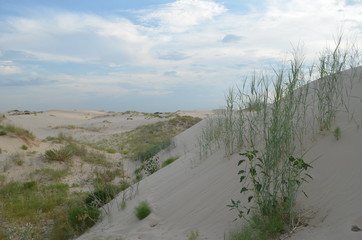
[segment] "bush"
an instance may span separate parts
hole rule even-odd
[[[107,184],[102,189],[98,189],[88,194],[84,201],[87,206],[92,207],[100,207],[111,201],[116,195],[119,191],[119,188],[113,185]]]
[[[139,220],[141,220],[145,218],[151,213],[151,209],[149,205],[146,201],[142,201],[135,209],[135,214]]]
[[[83,232],[87,229],[93,226],[99,218],[100,216],[100,211],[98,208],[87,206],[81,206],[79,207],[74,207],[69,210],[68,215],[70,223],[74,229],[80,232]]]
[[[160,167],[159,164],[159,158],[157,157],[153,157],[145,161],[144,166],[145,164],[144,172],[145,170],[145,172],[148,176],[158,171]]]

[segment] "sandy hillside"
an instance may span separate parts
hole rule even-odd
[[[203,121],[175,138],[176,148],[160,157],[165,158],[169,156],[180,157],[177,161],[141,181],[139,185],[138,193],[127,201],[127,209],[121,210],[119,206],[121,201],[120,196],[109,204],[110,210],[99,223],[78,239],[117,239],[134,240],[138,239],[153,240],[188,239],[192,231],[200,233],[198,239],[206,239],[210,240],[223,239],[225,234],[231,229],[240,226],[240,221],[234,222],[235,213],[229,211],[226,206],[231,198],[238,199],[240,188],[236,165],[240,157],[237,153],[227,159],[222,150],[217,151],[206,159],[200,161],[197,139],[207,121]],[[298,227],[290,236],[286,235],[282,237],[298,240],[307,239],[362,239],[362,232],[357,230],[362,227],[362,210],[361,206],[362,196],[362,147],[362,121],[361,117],[362,109],[362,68],[348,71],[343,74],[345,88],[349,90],[350,99],[345,101],[348,105],[337,113],[337,118],[331,129],[340,128],[341,136],[339,140],[334,137],[332,132],[323,132],[306,138],[305,147],[309,150],[304,157],[305,161],[311,163],[313,168],[310,172],[314,179],[303,187],[309,198],[301,194],[298,200],[298,207],[302,212],[307,224]],[[150,216],[139,222],[134,214],[134,207],[140,202],[145,200],[149,202],[153,210]],[[314,116],[311,111],[308,116]]]
[[[134,129],[140,126],[167,120],[176,116],[187,116],[191,115],[203,118],[213,112],[184,111],[179,113],[156,113],[152,114],[129,111],[125,112],[82,111],[52,110],[41,112],[15,111],[1,113],[1,116],[5,116],[0,123],[4,125],[9,124],[28,130],[35,136],[35,140],[23,139],[12,134],[0,136],[0,164],[1,174],[6,178],[6,182],[15,181],[24,181],[28,179],[34,179],[34,174],[37,170],[46,168],[61,169],[66,167],[58,163],[50,163],[42,160],[42,156],[47,149],[57,149],[62,146],[46,139],[50,137],[56,137],[61,133],[74,139],[82,143],[92,143],[109,137],[114,134],[123,133]],[[74,184],[80,185],[84,185],[84,188],[90,188],[82,183],[88,183],[94,176],[94,172],[99,168],[106,170],[115,170],[110,166],[98,166],[94,164],[85,163],[76,158],[69,174],[64,181],[70,186]],[[121,153],[112,153],[102,152],[112,165],[121,165],[127,176],[132,176],[137,163],[127,160]],[[23,151],[22,146],[26,145],[27,149]],[[95,149],[88,148],[90,152]]]

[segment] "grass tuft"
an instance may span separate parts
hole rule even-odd
[[[142,201],[136,208],[135,206],[135,214],[139,220],[141,220],[145,218],[151,213],[151,209],[149,205],[146,201]]]

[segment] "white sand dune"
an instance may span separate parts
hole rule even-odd
[[[132,199],[128,200],[126,209],[120,210],[121,195],[108,205],[108,214],[104,214],[103,219],[87,232],[78,238],[79,240],[92,239],[118,239],[133,240],[138,239],[153,240],[188,239],[188,235],[193,231],[198,231],[199,235],[198,239],[224,239],[224,235],[231,229],[240,226],[240,221],[234,222],[235,212],[230,212],[226,206],[231,198],[238,199],[241,186],[238,181],[238,169],[236,165],[240,156],[236,154],[226,159],[222,150],[217,151],[208,158],[200,162],[196,145],[198,136],[205,122],[204,120],[175,138],[176,148],[164,155],[179,157],[177,161],[141,181],[139,187],[138,192]],[[301,194],[298,200],[298,208],[303,209],[306,216],[310,219],[307,226],[298,228],[289,238],[294,240],[311,239],[362,239],[362,232],[355,232],[350,229],[355,225],[362,228],[362,141],[361,118],[362,84],[360,80],[362,69],[358,68],[353,80],[349,104],[349,110],[355,112],[350,120],[345,111],[339,111],[333,129],[338,126],[341,130],[341,138],[338,142],[330,131],[309,138],[305,146],[312,146],[303,159],[307,162],[312,162],[313,168],[310,172],[314,179],[303,187],[309,198]],[[135,217],[134,208],[139,202],[145,200],[149,202],[153,210],[150,216],[140,221]],[[350,71],[342,75],[346,78],[345,85],[351,84],[347,76],[352,76]]]

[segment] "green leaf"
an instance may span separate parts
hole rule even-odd
[[[253,198],[253,196],[249,196],[248,198],[248,202],[250,202]]]
[[[240,170],[238,173],[239,175],[246,172],[244,171],[246,170]]]
[[[257,181],[255,185],[255,189],[257,192],[261,192],[260,191],[262,187],[262,185],[258,182]]]
[[[240,192],[241,193],[242,193],[246,191],[247,191],[249,190],[245,187],[243,187]]]
[[[256,175],[256,171],[254,167],[251,167],[253,168],[249,168],[251,169],[249,170],[252,177],[254,177]]]
[[[240,178],[240,182],[242,182],[245,178],[245,176],[241,176]]]
[[[240,160],[237,165],[238,166],[242,164],[245,160],[243,159],[244,160]]]

